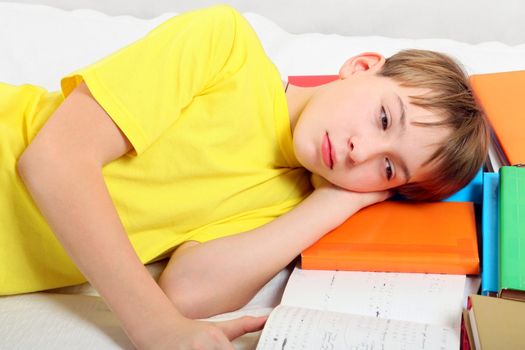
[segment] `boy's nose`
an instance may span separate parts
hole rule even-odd
[[[383,150],[386,147],[376,140],[374,140],[370,137],[351,137],[348,141],[348,159],[351,165],[358,164],[364,162],[368,159],[372,158],[385,151]]]
[[[354,138],[350,138],[348,142],[348,160],[351,166],[358,162],[356,161],[358,160],[356,146],[356,139]]]

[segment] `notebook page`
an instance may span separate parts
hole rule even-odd
[[[291,349],[295,350],[318,349],[347,349],[360,350],[381,349],[426,350],[459,349],[459,341],[454,335],[452,330],[445,327],[433,325],[427,325],[404,321],[389,320],[367,316],[362,316],[279,305],[272,313],[264,329],[256,350],[274,350]]]
[[[287,305],[377,317],[378,318],[394,319],[429,324],[434,324],[451,328],[457,332],[458,338],[461,323],[466,277],[462,275],[421,274],[409,273],[393,273],[305,270],[295,268],[287,284],[281,303]]]

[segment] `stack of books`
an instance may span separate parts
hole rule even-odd
[[[386,201],[361,210],[302,253],[300,266],[295,268],[286,286],[281,304],[272,312],[259,341],[258,350],[292,348],[306,344],[313,349],[331,348],[446,349],[459,349],[461,342],[461,314],[466,305],[466,296],[478,292],[480,284],[478,276],[480,269],[474,202],[458,202],[414,203],[398,201]]]
[[[471,83],[477,99],[484,110],[490,123],[492,140],[487,161],[488,172],[484,174],[483,226],[483,259],[482,292],[486,295],[493,295],[503,288],[525,289],[525,169],[523,165],[525,161],[525,112],[522,107],[522,100],[525,95],[525,71],[508,72],[477,75],[471,76]]]
[[[465,336],[461,339],[465,349],[523,349],[525,342],[523,312],[525,312],[525,169],[523,165],[525,161],[525,112],[522,107],[522,100],[525,95],[525,71],[515,71],[471,76],[471,83],[476,96],[486,114],[491,126],[491,141],[487,163],[487,171],[483,176],[482,243],[482,296],[476,295],[471,296],[467,311],[463,315],[463,326]]]
[[[461,341],[461,314],[466,305],[465,295],[477,294],[479,287],[480,262],[479,258],[475,206],[474,202],[452,202],[414,203],[398,201],[386,201],[361,210],[301,254],[301,273],[293,271],[305,280],[302,290],[303,299],[298,297],[297,276],[292,275],[285,291],[287,305],[313,308],[321,311],[314,317],[322,319],[328,316],[323,312],[334,311],[352,315],[352,321],[345,328],[353,327],[351,331],[360,345],[367,338],[367,346],[398,349],[421,348],[420,339],[427,339],[426,349],[459,349]],[[370,325],[365,329],[353,326],[357,315],[371,318],[360,321]],[[377,339],[390,339],[391,333],[397,334],[403,340],[398,343],[381,342]],[[289,289],[296,290],[295,298],[291,298],[287,293]],[[429,305],[437,306],[437,310],[428,310]],[[303,301],[295,305],[290,299]],[[277,334],[272,334],[273,339],[280,339]],[[314,337],[310,329],[309,337]],[[387,321],[388,327],[382,324]],[[371,329],[378,331],[372,334]]]
[[[484,174],[484,182],[482,218],[483,256],[482,285],[482,294],[494,296],[500,289],[507,288],[525,290],[525,168],[517,166],[502,166],[497,173],[488,172]]]

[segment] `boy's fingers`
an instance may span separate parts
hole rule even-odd
[[[238,337],[247,333],[258,331],[262,329],[268,317],[267,316],[257,317],[245,316],[240,318],[232,320],[221,322],[216,324],[224,333],[230,341],[235,339]]]

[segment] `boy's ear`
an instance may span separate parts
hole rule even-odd
[[[367,71],[373,73],[377,72],[385,63],[385,58],[381,54],[372,52],[366,52],[353,57],[352,57],[346,61],[340,69],[339,74],[340,78],[343,79],[356,73],[363,72]]]

